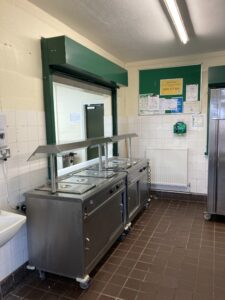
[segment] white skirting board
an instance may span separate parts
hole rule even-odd
[[[179,191],[188,191],[188,149],[184,149],[154,148],[146,148],[146,158],[150,160],[151,180],[151,185],[152,189],[164,190]]]

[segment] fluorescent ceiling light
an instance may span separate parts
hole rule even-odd
[[[167,8],[172,20],[174,24],[181,41],[185,44],[187,43],[189,39],[187,33],[182,19],[180,13],[179,9],[177,5],[176,0],[164,0],[164,2]]]

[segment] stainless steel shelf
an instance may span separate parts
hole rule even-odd
[[[51,190],[53,194],[56,193],[57,189],[56,183],[57,181],[57,176],[55,159],[57,154],[62,154],[62,153],[71,151],[76,149],[94,146],[98,146],[99,166],[99,172],[102,172],[102,147],[101,145],[105,144],[105,163],[107,167],[108,161],[108,143],[112,143],[116,142],[120,140],[128,140],[128,157],[131,162],[131,137],[137,137],[137,134],[133,133],[128,133],[130,134],[126,134],[109,137],[103,137],[93,138],[85,140],[72,143],[63,144],[41,145],[37,147],[37,148],[28,159],[28,161],[36,159],[39,159],[43,157],[50,157]]]
[[[93,138],[85,140],[72,143],[63,144],[41,145],[37,147],[37,148],[28,159],[29,160],[37,159],[40,158],[40,155],[43,156],[54,154],[58,154],[64,152],[70,151],[81,148],[88,147],[111,142],[111,138],[109,137],[101,137],[99,138]],[[34,157],[37,156],[39,157]]]
[[[118,141],[120,140],[123,140],[129,138],[137,137],[138,135],[135,133],[130,133],[126,134],[118,135],[110,137],[112,143],[113,141],[113,143]]]
[[[28,161],[30,160],[37,159],[41,157],[46,157],[46,155],[57,154],[81,148],[100,145],[103,144],[112,143],[125,139],[129,139],[133,137],[137,137],[138,135],[134,133],[129,133],[127,134],[119,135],[108,137],[104,137],[87,139],[85,140],[72,143],[62,144],[41,145],[37,147],[37,148],[28,159]]]

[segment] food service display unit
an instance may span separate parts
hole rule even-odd
[[[45,271],[69,277],[74,278],[80,283],[81,288],[88,288],[90,279],[89,274],[113,244],[124,231],[125,221],[124,210],[125,212],[126,173],[115,173],[112,171],[102,171],[100,162],[98,170],[93,172],[91,177],[87,177],[78,176],[77,172],[57,179],[55,176],[55,169],[51,167],[51,184],[43,186],[33,191],[26,193],[28,236],[29,262],[39,270],[41,276],[43,276]],[[61,145],[54,145],[40,146],[32,155],[43,154],[49,154],[52,163],[54,164],[56,154],[65,151],[91,145],[89,140],[80,144],[76,143]],[[91,144],[108,142],[106,137],[101,139],[92,139]]]
[[[88,288],[90,279],[89,274],[124,231],[125,219],[124,214],[125,192],[126,194],[125,182],[126,174],[119,173],[109,179],[91,178],[90,182],[84,181],[80,181],[80,177],[72,176],[65,179],[60,182],[60,191],[54,194],[49,191],[44,187],[26,194],[28,234],[29,264],[36,267],[40,272],[41,277],[44,271],[76,279],[80,284],[80,288]],[[75,186],[73,190],[68,190],[74,183],[86,187],[87,184],[96,185],[89,190],[83,192]]]
[[[126,191],[127,189],[126,197],[126,209],[125,213],[126,219],[126,223],[125,230],[128,230],[131,225],[131,222],[144,207],[147,207],[150,201],[149,184],[149,164],[148,160],[144,159],[133,159],[131,149],[131,138],[138,136],[132,133],[133,134],[126,134],[122,135],[114,136],[110,138],[112,142],[116,142],[120,140],[127,140],[128,144],[128,158],[124,158],[114,157],[108,159],[108,154],[103,165],[103,170],[109,171],[110,170],[116,173],[120,172],[124,172],[127,174]],[[98,163],[88,168],[90,170],[99,169]],[[105,143],[106,147],[109,144]],[[105,152],[107,154],[107,147]]]
[[[57,173],[56,166],[56,158],[57,154],[59,154],[71,151],[77,149],[85,147],[89,147],[98,146],[99,160],[99,173],[103,172],[102,171],[102,145],[112,141],[111,140],[111,139],[107,137],[106,138],[102,137],[98,137],[100,138],[92,138],[85,140],[72,143],[64,144],[39,145],[37,148],[31,155],[28,159],[29,160],[37,159],[43,157],[49,157],[50,159],[50,169],[51,187],[52,193],[56,192]],[[104,175],[107,175],[107,172],[104,172]]]
[[[139,159],[130,161],[125,159],[119,159],[114,157],[109,161],[109,165],[107,170],[112,170],[117,173],[124,172],[127,174],[127,182],[126,187],[127,191],[126,216],[126,223],[125,230],[129,229],[133,220],[137,215],[143,208],[147,207],[150,201],[149,188],[148,176],[149,168],[149,162],[145,159]]]

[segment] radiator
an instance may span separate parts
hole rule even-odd
[[[152,148],[146,148],[146,158],[148,158],[150,162],[151,178],[151,189],[174,191],[188,191],[188,149],[184,149]]]

